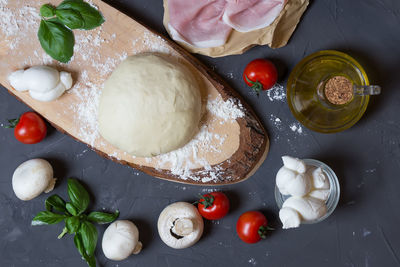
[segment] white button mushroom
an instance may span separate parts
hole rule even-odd
[[[25,70],[19,70],[14,72],[9,75],[8,79],[11,85],[18,91],[24,91],[29,90],[31,97],[37,100],[46,102],[54,100],[61,96],[64,92],[72,87],[72,78],[70,73],[64,71],[60,72],[53,68],[48,66],[34,66],[30,68]]]
[[[142,248],[142,244],[139,240],[139,233],[138,229],[135,224],[130,221],[126,220],[117,220],[108,226],[108,227],[104,233],[102,241],[102,247],[104,255],[109,259],[117,261],[126,259],[128,257],[133,254],[138,254]]]
[[[15,193],[18,198],[22,200],[30,200],[38,196],[43,192],[47,193],[53,190],[57,178],[53,178],[53,169],[49,162],[45,160],[41,159],[32,159],[25,162],[18,166],[14,172],[12,179],[12,186]]]
[[[161,213],[158,220],[158,232],[163,242],[169,246],[176,249],[181,249],[189,247],[195,244],[200,238],[203,232],[204,224],[201,216],[195,206],[189,203],[183,202],[176,202],[166,207]]]

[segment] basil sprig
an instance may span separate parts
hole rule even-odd
[[[49,4],[41,5],[40,12],[42,19],[39,27],[38,36],[41,45],[45,52],[53,58],[61,62],[66,63],[73,57],[73,49],[75,42],[74,36],[72,30],[76,29],[89,30],[93,29],[101,25],[105,20],[98,10],[82,0],[64,0],[59,6],[55,7]]]
[[[65,226],[58,238],[60,239],[66,234],[74,234],[74,243],[82,257],[86,261],[90,267],[96,266],[96,261],[94,255],[98,238],[97,230],[93,223],[103,224],[112,222],[120,216],[118,210],[113,213],[98,212],[96,211],[89,213],[89,215],[84,214],[89,205],[90,199],[89,194],[78,180],[70,178],[67,182],[68,184],[68,195],[71,202],[66,202],[59,196],[55,194],[46,199],[45,204],[46,211],[39,212],[32,220],[32,225],[43,225],[56,224],[63,221],[65,222]]]

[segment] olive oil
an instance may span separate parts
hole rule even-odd
[[[343,105],[335,105],[326,100],[324,96],[323,87],[326,81],[336,76],[340,76],[344,77],[356,85],[368,85],[368,80],[361,66],[348,55],[335,51],[321,51],[307,57],[297,65],[290,75],[287,87],[287,92],[289,105],[295,117],[307,127],[318,132],[335,132],[343,130],[353,125],[361,116],[365,110],[368,102],[369,96],[361,96],[355,95],[350,101]]]

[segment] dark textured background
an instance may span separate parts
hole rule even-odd
[[[0,266],[85,266],[74,246],[72,238],[68,237],[61,241],[56,238],[63,226],[30,227],[30,222],[33,216],[44,208],[45,194],[29,202],[18,201],[12,190],[11,179],[13,171],[21,162],[36,157],[43,157],[51,162],[59,179],[54,192],[66,197],[66,178],[72,176],[81,179],[91,189],[93,209],[120,209],[122,219],[132,219],[138,226],[144,247],[141,253],[121,262],[111,262],[104,257],[99,243],[96,255],[100,266],[340,266],[400,266],[400,176],[400,127],[399,123],[400,101],[400,0],[319,0],[313,1],[286,47],[274,50],[267,47],[257,47],[242,55],[214,59],[198,56],[200,60],[211,67],[231,84],[253,106],[270,134],[271,146],[269,156],[256,174],[250,179],[237,185],[221,187],[231,199],[232,209],[225,219],[215,222],[205,221],[205,234],[198,244],[185,250],[175,250],[168,247],[158,237],[156,225],[159,213],[167,204],[177,201],[193,201],[198,193],[213,189],[165,182],[102,158],[83,145],[52,129],[44,141],[35,145],[24,145],[15,140],[11,130],[0,128]],[[384,94],[373,98],[364,117],[352,128],[342,133],[327,135],[314,133],[304,128],[301,135],[288,128],[295,121],[285,101],[270,101],[266,95],[257,98],[243,84],[241,74],[246,62],[259,57],[272,58],[277,64],[281,75],[280,82],[286,84],[288,73],[305,55],[324,49],[334,49],[349,53],[365,67],[372,83],[381,84]],[[342,191],[340,202],[335,212],[324,222],[314,225],[305,225],[295,230],[281,230],[277,215],[278,211],[273,194],[275,174],[281,165],[280,157],[285,154],[318,159],[327,163],[335,170],[340,180]],[[267,240],[251,245],[241,242],[235,232],[235,224],[239,215],[248,210],[259,210],[265,213],[277,230],[271,233]],[[123,0],[115,1],[107,0],[117,8],[164,34],[162,19],[162,0]],[[0,88],[0,120],[16,117],[29,108]],[[271,114],[282,119],[282,125],[278,127],[271,121]],[[100,240],[106,226],[99,226]]]

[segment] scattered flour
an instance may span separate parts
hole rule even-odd
[[[281,131],[282,130],[284,129],[282,122],[282,120],[278,117],[272,114],[270,114],[270,120],[277,129]]]
[[[4,40],[0,40],[0,43],[3,42],[11,49],[17,49],[22,40],[26,40],[26,38],[31,31],[37,31],[39,25],[40,17],[38,14],[38,10],[28,5],[21,4],[17,12],[12,12],[12,9],[5,7],[9,4],[8,0],[0,0],[0,31],[5,35],[6,39]]]
[[[235,120],[239,118],[245,117],[244,116],[243,108],[239,100],[235,100],[231,98],[225,101],[224,102],[221,98],[213,99],[215,100],[210,99],[210,95],[209,98],[207,102],[207,110],[212,114],[222,119],[221,124],[226,121],[230,121]]]
[[[301,124],[299,123],[293,123],[289,125],[289,127],[292,131],[301,135],[302,133],[303,135],[303,130]]]
[[[248,264],[249,263],[253,265],[256,265],[257,263],[257,261],[253,258],[252,258],[248,260]]]
[[[63,68],[68,68],[79,62],[84,62],[86,68],[91,68],[96,74],[95,78],[90,76],[87,70],[81,72],[72,89],[67,92],[80,99],[64,110],[64,114],[71,112],[77,115],[76,120],[80,125],[77,135],[84,142],[92,146],[98,141],[100,136],[98,131],[97,112],[101,90],[104,82],[118,64],[130,54],[135,54],[143,52],[155,52],[167,54],[171,54],[172,50],[164,39],[158,36],[147,30],[139,38],[131,40],[132,50],[125,53],[105,56],[101,53],[102,45],[113,43],[118,40],[118,35],[105,33],[101,27],[88,31],[74,31],[75,38],[74,55],[68,64],[60,64]],[[219,165],[210,166],[206,159],[199,155],[199,151],[212,152],[220,152],[217,144],[222,145],[227,137],[213,133],[208,125],[203,125],[194,139],[181,149],[156,157],[158,167],[170,166],[171,173],[184,180],[190,179],[203,182],[218,181],[220,176],[225,170]],[[26,38],[25,37],[38,30],[40,18],[38,9],[25,4],[22,0],[16,0],[18,8],[17,15],[15,10],[11,11],[10,0],[0,0],[0,30],[6,37],[6,44],[15,51]],[[244,116],[244,109],[238,100],[230,99],[226,100],[209,98],[206,107],[208,112],[219,118],[221,124],[235,120]],[[31,65],[39,61],[43,64],[55,64],[54,60],[41,49],[31,51],[33,53],[25,59],[24,65]],[[193,171],[194,166],[200,163],[204,167],[200,170]],[[117,153],[108,156],[118,158]],[[145,162],[152,162],[152,157]],[[0,39],[0,43],[5,42]],[[105,144],[100,142],[100,146]],[[228,175],[227,179],[232,179]]]
[[[372,232],[365,228],[363,228],[363,230],[361,231],[363,231],[362,235],[364,236],[362,237],[366,237],[372,233]]]
[[[266,91],[266,93],[270,101],[285,101],[286,97],[286,95],[285,88],[281,85],[277,83],[270,89]]]
[[[207,152],[221,152],[213,143],[213,140],[217,140],[221,146],[224,142],[227,136],[221,136],[212,132],[208,125],[203,125],[200,129],[199,133],[187,144],[183,147],[177,150],[161,155],[157,157],[159,167],[170,166],[171,173],[185,180],[190,179],[197,181],[201,180],[203,182],[218,181],[220,176],[225,170],[220,166],[211,166],[208,162],[206,158],[199,156],[199,150]],[[208,98],[206,107],[208,112],[221,119],[220,123],[222,124],[227,121],[231,121],[244,116],[243,108],[238,100],[230,99],[223,101],[221,98],[213,99]],[[199,162],[203,166],[204,170],[195,172],[192,171]]]

